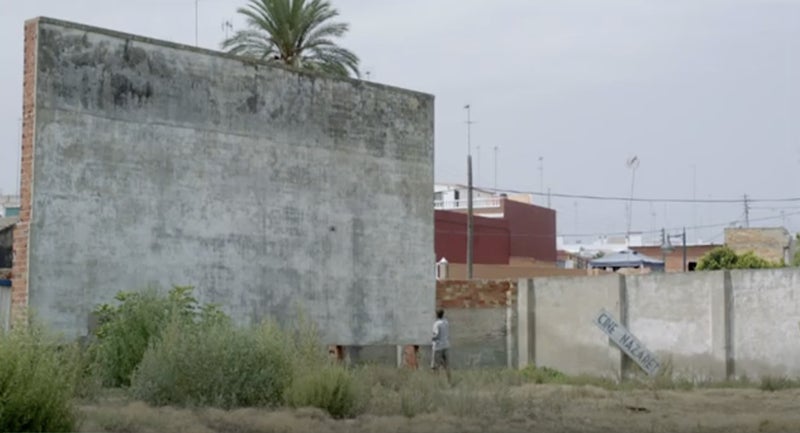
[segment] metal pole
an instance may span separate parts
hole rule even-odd
[[[473,220],[473,187],[472,183],[473,179],[472,172],[472,158],[469,154],[467,158],[468,172],[468,205],[467,238],[467,278],[471,280],[473,277]]]
[[[748,228],[750,227],[749,208],[748,197],[745,193],[744,197],[744,201],[745,219],[746,227]]]
[[[473,279],[473,183],[472,168],[471,145],[471,116],[470,105],[468,104],[464,107],[467,111],[467,165],[468,187],[467,231],[467,255],[466,259],[467,263],[467,279]]]
[[[683,251],[682,261],[683,259],[683,272],[687,272],[687,255],[686,234],[686,230],[684,226],[682,233]]]
[[[664,272],[666,273],[666,252],[664,247],[666,246],[666,233],[664,228],[663,227],[661,232],[662,236],[661,249],[662,253],[663,271]]]
[[[540,186],[539,191],[542,196],[544,194],[543,177],[543,157],[541,156],[538,158],[539,162]]]

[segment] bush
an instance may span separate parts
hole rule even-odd
[[[241,329],[224,322],[210,322],[206,320],[196,323],[173,319],[168,326],[161,338],[154,341],[145,353],[139,366],[132,377],[131,392],[135,397],[154,405],[210,405],[227,409],[242,406],[267,406],[281,404],[292,377],[291,353],[285,334],[274,325],[266,324],[257,328]]]
[[[740,255],[727,246],[721,246],[710,251],[700,259],[696,270],[703,271],[733,269],[762,269],[783,267],[784,263],[772,263],[756,255],[752,252],[747,252]]]
[[[547,367],[537,367],[530,365],[521,370],[522,376],[527,380],[537,384],[550,383],[564,383],[568,377],[565,374],[555,369]]]
[[[287,403],[293,407],[313,407],[325,410],[334,418],[348,418],[356,416],[360,410],[359,393],[352,375],[349,371],[339,366],[327,366],[298,375],[293,382],[287,394]]]
[[[29,327],[21,326],[4,335],[0,332],[0,431],[19,432],[23,431],[40,432],[48,432],[75,431],[77,422],[76,413],[72,405],[72,399],[79,370],[76,360],[78,348],[74,346],[59,347],[37,327],[30,325]]]
[[[792,389],[800,387],[800,383],[796,380],[791,379],[787,377],[778,377],[766,376],[761,378],[761,382],[760,389],[764,391],[769,391],[771,392],[788,389]]]
[[[151,288],[140,292],[120,292],[115,298],[119,304],[115,306],[105,304],[98,307],[95,311],[98,318],[99,327],[96,333],[97,342],[91,349],[92,357],[103,383],[107,386],[130,386],[132,374],[141,361],[144,354],[153,339],[158,338],[171,320],[179,320],[191,322],[204,318],[211,320],[226,321],[224,315],[214,306],[200,307],[196,299],[191,296],[192,287],[175,286],[166,296]]]

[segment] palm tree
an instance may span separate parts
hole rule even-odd
[[[295,68],[317,71],[336,76],[346,77],[351,75],[360,76],[358,68],[359,60],[354,53],[337,45],[332,39],[342,37],[349,29],[348,24],[330,21],[340,13],[326,0],[250,0],[246,7],[240,8],[236,11],[246,17],[248,28],[237,32],[222,42],[222,48],[230,53],[265,60],[280,62]]]

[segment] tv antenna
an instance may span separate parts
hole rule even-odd
[[[631,171],[631,182],[630,199],[627,208],[627,223],[626,238],[629,244],[630,242],[630,238],[632,219],[632,213],[633,199],[635,183],[635,175],[640,163],[639,157],[635,155],[632,157],[627,159],[626,165]]]

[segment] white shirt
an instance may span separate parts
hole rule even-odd
[[[450,348],[449,339],[449,324],[446,318],[442,318],[435,321],[433,325],[433,350],[436,351]]]

